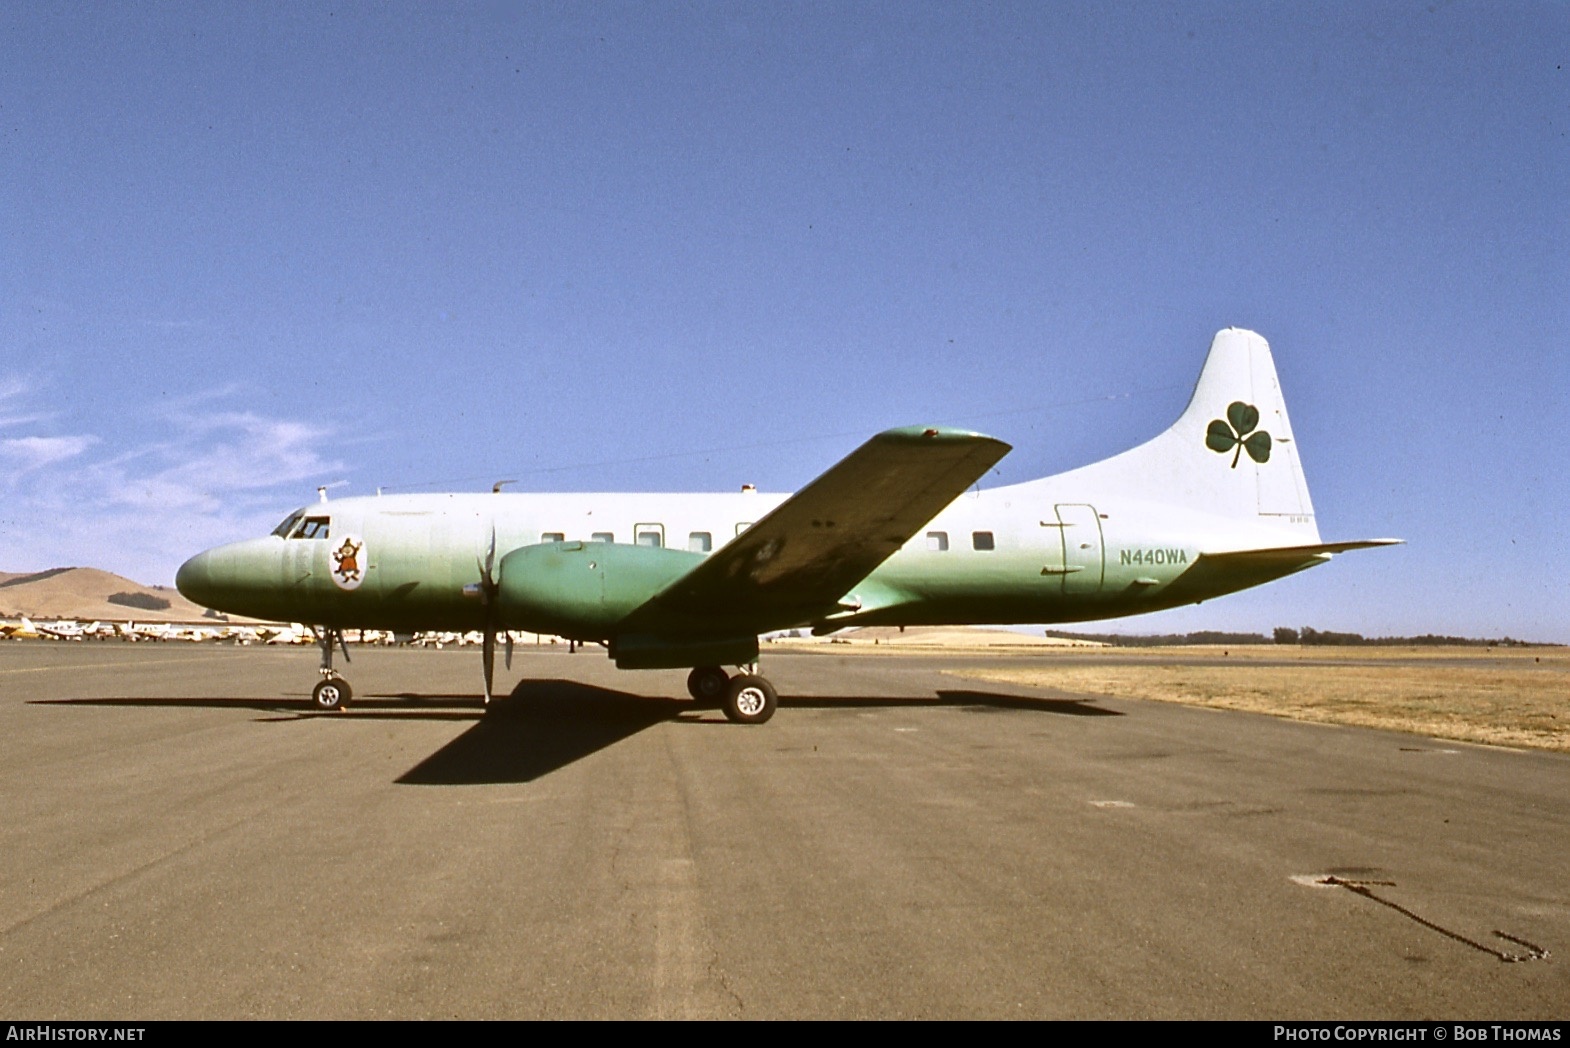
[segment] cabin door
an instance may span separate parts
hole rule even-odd
[[[1057,549],[1049,538],[1047,545],[1047,563],[1041,574],[1061,578],[1062,593],[1074,595],[1099,593],[1104,582],[1104,547],[1099,516],[1093,506],[1082,504],[1059,504],[1054,507],[1054,520],[1043,521],[1043,525],[1058,533]]]

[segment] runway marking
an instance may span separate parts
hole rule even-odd
[[[1093,806],[1100,808],[1132,808],[1136,806],[1131,802],[1120,800],[1094,800],[1089,802]]]

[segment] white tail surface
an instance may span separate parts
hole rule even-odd
[[[1053,479],[1082,485],[1093,492],[1117,493],[1147,501],[1282,528],[1295,540],[1309,545],[1320,541],[1312,507],[1271,352],[1266,340],[1251,331],[1227,328],[1216,335],[1189,404],[1180,418],[1161,435],[1122,454]]]

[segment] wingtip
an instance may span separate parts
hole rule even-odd
[[[874,439],[885,441],[907,443],[960,443],[983,442],[1001,445],[1007,448],[1011,446],[992,436],[978,432],[953,427],[916,425],[892,428],[881,432]]]

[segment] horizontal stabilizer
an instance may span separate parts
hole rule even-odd
[[[1401,539],[1382,538],[1369,540],[1241,550],[1201,554],[1193,565],[1166,589],[1165,596],[1180,603],[1198,601],[1269,582],[1306,569],[1329,560],[1333,555],[1354,550],[1401,544]]]
[[[1325,556],[1361,549],[1403,544],[1404,540],[1392,538],[1375,539],[1299,546],[1281,547],[1203,554],[1207,558],[1241,564],[1279,564],[1315,561]]]

